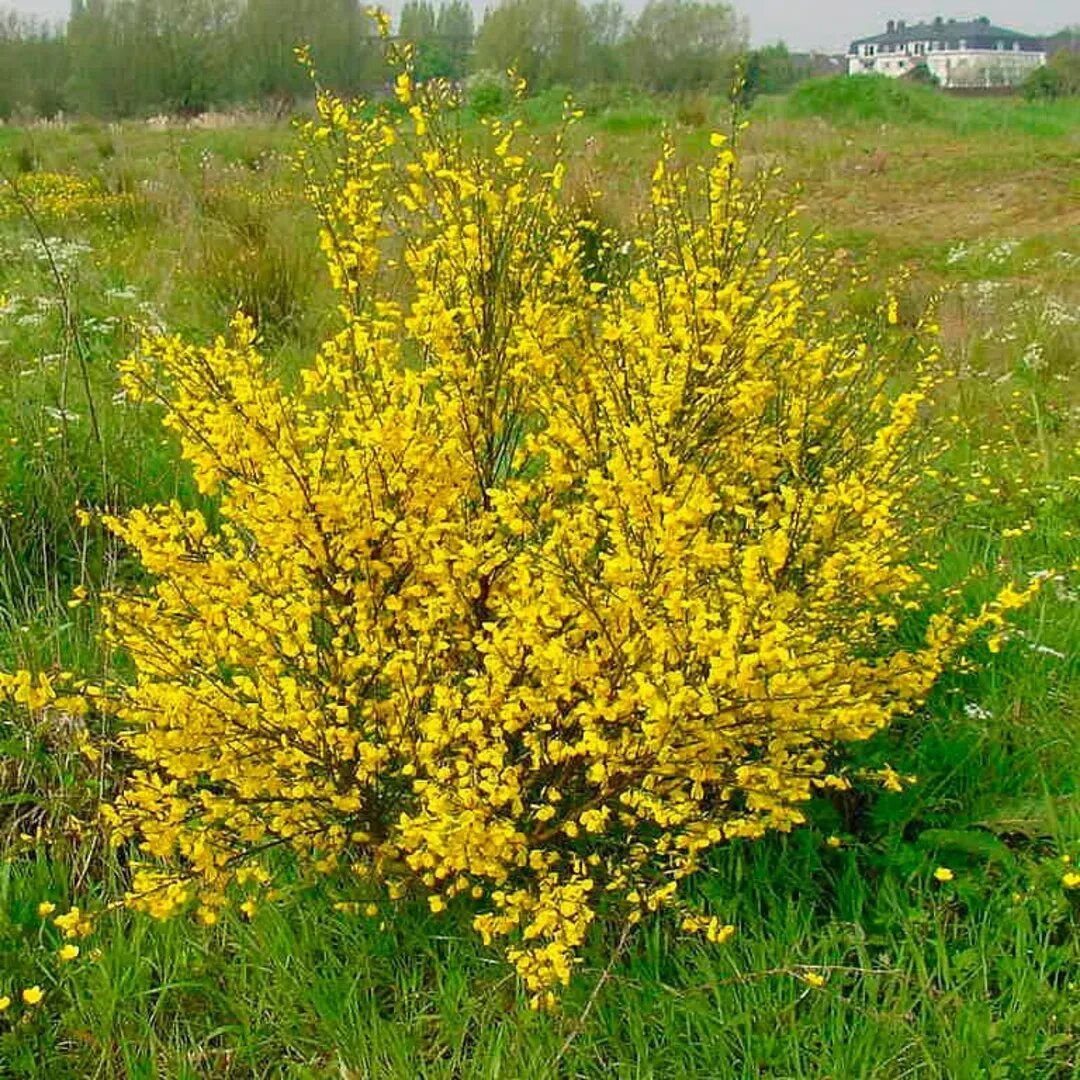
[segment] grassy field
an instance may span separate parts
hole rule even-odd
[[[663,916],[643,926],[613,960],[621,926],[598,932],[558,1012],[535,1014],[497,955],[478,944],[463,913],[434,919],[422,905],[368,917],[335,908],[347,885],[295,883],[251,920],[228,914],[215,926],[156,922],[120,910],[103,917],[75,960],[58,961],[59,935],[37,905],[93,906],[123,893],[123,858],[107,851],[94,823],[96,800],[111,786],[109,763],[80,756],[76,726],[59,716],[30,729],[15,715],[0,715],[0,996],[16,999],[0,1016],[0,1078],[165,1077],[942,1077],[1061,1078],[1080,1075],[1080,888],[1069,888],[1080,854],[1080,104],[944,99],[928,91],[849,98],[814,90],[756,104],[742,149],[749,168],[778,164],[800,188],[804,219],[842,259],[866,266],[868,305],[883,282],[901,274],[901,318],[912,319],[937,294],[955,437],[945,463],[967,495],[943,503],[931,553],[943,583],[969,576],[975,598],[998,582],[1049,572],[1048,583],[997,654],[977,651],[969,668],[945,679],[919,716],[855,750],[856,764],[918,777],[900,793],[870,788],[813,804],[808,828],[718,852],[692,888],[738,930],[725,946],[685,940]],[[333,317],[310,218],[288,160],[292,137],[285,125],[153,129],[134,125],[0,131],[0,165],[11,180],[0,202],[0,666],[100,670],[94,595],[135,572],[123,553],[76,523],[77,506],[126,506],[197,494],[155,412],[125,402],[114,369],[148,325],[211,339],[238,305],[255,316],[273,361],[289,373],[308,355]],[[704,157],[718,104],[598,101],[579,125],[570,185],[603,182],[605,223],[623,228],[642,205],[659,128],[669,122],[681,157]],[[554,98],[528,103],[535,125],[550,124]],[[33,985],[45,991],[36,1007],[18,1000]],[[71,606],[75,587],[88,589],[88,602]]]

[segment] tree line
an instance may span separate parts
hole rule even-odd
[[[286,107],[308,92],[306,73],[295,63],[294,45],[309,43],[322,82],[339,93],[370,93],[384,82],[383,46],[363,0],[74,0],[66,25],[53,26],[11,13],[0,17],[0,120],[22,114],[51,118],[62,112],[119,118],[165,112],[190,114],[238,103],[276,103]],[[747,58],[748,27],[729,4],[707,0],[649,0],[637,16],[630,18],[617,0],[502,0],[477,24],[468,0],[405,0],[393,36],[413,44],[418,77],[464,80],[474,74],[516,70],[535,88],[622,82],[661,92],[728,89],[738,57]],[[768,90],[797,76],[791,57],[781,45],[750,55],[744,67]]]
[[[306,75],[296,62],[294,46],[301,41],[311,45],[322,75],[336,88],[350,93],[366,88],[378,77],[382,51],[370,19],[355,0],[74,0],[66,26],[53,27],[11,14],[0,22],[0,115],[8,117],[22,109],[48,118],[60,111],[116,118],[165,112],[192,114],[233,103],[291,99],[306,90]]]

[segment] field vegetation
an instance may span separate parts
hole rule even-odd
[[[783,167],[775,186],[797,186],[799,237],[820,236],[823,274],[855,275],[831,313],[840,334],[883,323],[881,345],[929,332],[939,424],[918,413],[941,452],[931,472],[918,476],[916,565],[932,611],[953,604],[972,614],[1009,583],[1040,588],[997,638],[977,637],[914,712],[842,752],[848,790],[816,792],[798,829],[713,846],[686,884],[687,903],[720,919],[710,933],[686,936],[683,911],[650,912],[630,931],[624,914],[595,920],[556,1008],[533,1009],[535,994],[474,931],[468,902],[433,905],[423,891],[392,905],[357,894],[353,874],[328,864],[313,876],[299,853],[273,852],[273,900],[160,922],[114,902],[132,887],[133,844],[110,845],[98,817],[131,764],[110,738],[115,720],[61,708],[25,709],[32,685],[0,713],[0,1077],[683,1077],[1069,1077],[1080,1071],[1080,803],[1080,382],[1080,113],[1075,100],[953,100],[925,88],[868,79],[825,81],[755,102],[737,139],[743,174]],[[0,246],[0,671],[28,670],[100,684],[131,678],[131,657],[102,643],[103,593],[145,589],[155,567],[103,529],[99,514],[176,500],[215,525],[228,515],[154,405],[135,401],[121,363],[160,330],[209,347],[242,308],[258,336],[261,371],[291,385],[341,319],[289,124],[264,120],[222,126],[84,123],[0,130]],[[565,137],[567,169],[561,199],[588,207],[617,260],[650,208],[660,130],[671,133],[671,166],[713,163],[729,104],[706,93],[675,99],[603,89],[581,94],[584,115],[562,136],[562,89],[517,103],[498,94],[456,116],[466,140],[482,141],[481,120],[518,114],[548,156]],[[901,366],[889,388],[909,386]]]

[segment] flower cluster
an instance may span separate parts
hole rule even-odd
[[[489,120],[479,134],[461,131],[449,89],[416,89],[406,71],[396,82],[401,112],[376,111],[323,94],[298,156],[341,307],[341,325],[293,387],[270,376],[247,318],[207,348],[168,335],[149,338],[124,369],[129,397],[161,402],[214,515],[171,503],[106,519],[139,558],[152,583],[105,600],[109,639],[130,658],[133,676],[99,696],[122,722],[125,751],[137,763],[107,814],[118,844],[135,838],[142,851],[129,902],[160,917],[193,904],[207,923],[231,902],[250,914],[271,878],[260,854],[284,845],[319,874],[351,865],[363,891],[426,892],[432,911],[468,904],[482,938],[500,942],[538,1005],[568,978],[592,922],[605,909],[632,920],[677,902],[680,884],[715,844],[797,826],[813,793],[848,784],[832,760],[836,744],[864,739],[918,705],[959,644],[1025,598],[1015,592],[966,621],[943,612],[918,620],[929,593],[910,551],[916,437],[931,379],[917,358],[908,387],[892,394],[880,345],[841,325],[815,285],[824,265],[802,245],[787,211],[770,215],[760,187],[739,181],[733,149],[719,134],[707,168],[681,171],[665,147],[653,172],[648,212],[629,246],[604,233],[581,192],[567,198],[562,142],[539,150],[516,123]],[[734,930],[717,917],[686,914],[682,925],[723,943]],[[32,706],[48,689],[25,679],[8,689]],[[882,340],[901,334],[881,311]]]
[[[39,217],[46,220],[87,219],[110,216],[133,209],[134,197],[128,194],[109,192],[99,178],[84,177],[74,174],[46,172],[32,172],[21,176],[4,190],[0,196],[0,219],[23,217],[28,206]]]

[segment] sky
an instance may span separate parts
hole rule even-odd
[[[753,44],[764,44],[782,40],[793,50],[845,51],[849,43],[856,38],[882,32],[888,19],[905,19],[909,25],[937,16],[963,18],[985,15],[998,25],[1033,34],[1052,33],[1078,20],[1077,0],[971,0],[976,6],[956,8],[943,4],[936,8],[905,8],[904,3],[883,4],[861,0],[734,0],[734,6],[749,19]],[[70,8],[70,0],[0,0],[0,7],[13,7],[20,12],[50,19],[65,17]],[[640,8],[642,0],[623,0],[630,13]],[[487,0],[473,0],[475,9],[481,13]],[[392,11],[398,4],[393,0],[386,4]],[[924,5],[928,0],[915,0]]]

